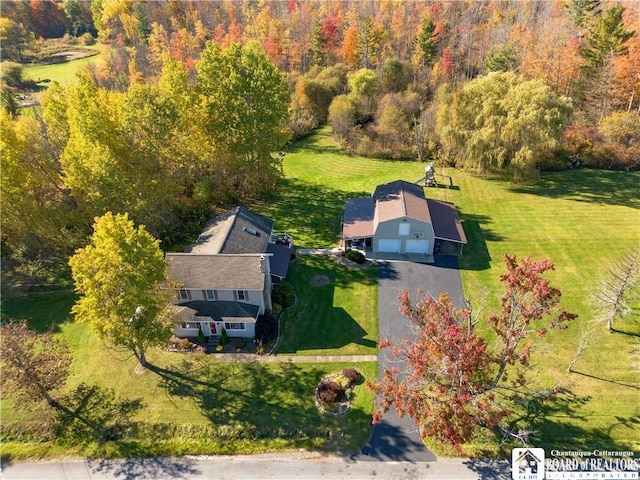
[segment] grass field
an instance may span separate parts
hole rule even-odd
[[[557,402],[556,408],[545,412],[545,417],[531,418],[545,445],[575,447],[606,445],[640,449],[640,390],[639,359],[634,354],[640,332],[640,319],[637,314],[618,326],[629,334],[607,332],[603,324],[594,323],[590,297],[609,262],[640,241],[640,173],[591,170],[573,170],[543,173],[540,181],[531,186],[515,186],[509,183],[481,178],[454,169],[444,173],[453,177],[454,189],[434,188],[425,190],[429,197],[456,202],[469,242],[460,261],[465,293],[476,305],[485,289],[490,292],[488,307],[496,307],[500,290],[499,275],[504,272],[503,253],[551,259],[557,269],[548,276],[563,292],[562,306],[580,317],[567,331],[554,332],[542,341],[535,355],[534,374],[543,385],[564,385],[573,395]],[[322,129],[290,151],[285,158],[284,168],[288,183],[304,192],[299,198],[293,193],[287,194],[282,205],[270,207],[278,226],[291,232],[306,245],[335,246],[339,237],[340,217],[344,200],[369,194],[377,184],[398,179],[415,181],[423,177],[424,165],[416,162],[394,162],[360,158],[342,154],[331,138],[329,129]],[[579,373],[568,373],[567,368],[577,349],[578,338],[583,328],[591,331],[591,344],[573,368]]]
[[[62,85],[67,86],[75,82],[77,79],[76,75],[79,69],[89,63],[102,61],[98,56],[91,56],[61,63],[29,65],[24,67],[24,75],[25,79],[41,82],[44,80],[56,81]],[[91,46],[83,46],[82,49],[87,49],[94,50],[98,53],[105,50],[106,46],[99,44]],[[73,50],[73,46],[69,46],[67,50]],[[48,84],[42,83],[43,87]]]
[[[277,353],[312,355],[376,355],[378,334],[377,315],[377,269],[373,266],[360,270],[351,270],[324,256],[302,256],[292,264],[290,277],[296,291],[297,303],[282,317],[282,340]],[[309,285],[315,275],[325,275],[329,280],[329,284],[318,287]]]
[[[608,262],[640,239],[640,173],[579,170],[545,173],[536,185],[522,186],[481,178],[456,170],[448,170],[455,187],[427,189],[429,197],[456,202],[469,240],[460,263],[465,293],[476,306],[483,290],[490,291],[487,311],[496,306],[500,290],[498,278],[503,271],[502,253],[551,259],[557,269],[547,277],[563,291],[562,306],[580,317],[567,331],[553,332],[541,341],[535,353],[532,373],[540,386],[563,385],[570,391],[551,406],[525,412],[537,433],[534,446],[563,449],[640,450],[640,384],[638,358],[633,355],[640,333],[637,315],[617,327],[628,334],[606,332],[604,325],[594,323],[589,298]],[[149,360],[170,373],[152,372],[135,375],[133,360],[106,348],[86,327],[69,321],[67,312],[74,299],[71,293],[3,301],[3,313],[28,319],[41,330],[52,328],[71,342],[75,357],[71,388],[86,380],[115,389],[118,395],[145,399],[146,407],[138,416],[156,424],[169,423],[197,429],[221,419],[228,425],[249,425],[253,428],[266,428],[266,423],[291,425],[279,402],[292,402],[291,410],[300,422],[319,422],[320,428],[343,428],[330,422],[349,422],[349,448],[360,448],[368,435],[372,397],[364,393],[358,397],[359,406],[343,420],[319,418],[308,403],[297,403],[293,397],[304,394],[325,371],[337,365],[296,365],[290,375],[282,365],[251,370],[234,364],[232,371],[219,370],[212,356],[185,357],[154,350]],[[275,197],[250,207],[276,220],[276,230],[290,232],[299,247],[327,247],[337,245],[344,201],[370,193],[378,184],[398,179],[416,181],[423,176],[424,164],[359,158],[342,154],[326,128],[290,148],[284,160],[285,182]],[[286,313],[283,324],[285,336],[280,351],[303,353],[337,352],[346,353],[371,353],[377,340],[374,270],[347,271],[327,259],[304,257],[292,264],[292,277],[300,303]],[[268,440],[234,443],[240,451],[301,447],[340,449],[346,446],[309,437],[298,441]],[[178,452],[199,451],[222,452],[224,445],[198,440],[198,433],[190,444],[181,433],[173,444],[159,442],[160,447]],[[580,330],[586,328],[592,330],[591,344],[573,368],[580,373],[567,373],[567,367],[576,351]],[[496,439],[484,436],[465,451],[469,453],[496,453]],[[309,287],[308,280],[317,273],[326,274],[332,282],[321,288]],[[2,421],[19,420],[8,402],[2,402]],[[20,449],[5,444],[2,449],[19,456]],[[366,375],[375,376],[376,364],[369,364]],[[339,335],[349,330],[350,340]],[[267,383],[252,377],[265,376]]]
[[[217,361],[215,355],[175,353],[154,349],[147,355],[154,368],[139,373],[136,360],[124,352],[108,348],[85,325],[73,323],[67,314],[75,295],[69,294],[45,295],[32,298],[16,298],[2,302],[5,315],[26,318],[37,329],[55,331],[69,342],[74,354],[73,372],[68,383],[69,392],[83,382],[105,389],[113,389],[119,399],[142,400],[142,408],[137,409],[133,419],[146,424],[138,438],[129,438],[127,442],[97,442],[92,438],[83,439],[85,443],[64,447],[48,442],[17,442],[3,434],[1,453],[4,460],[58,454],[109,456],[186,454],[191,453],[245,453],[303,448],[337,451],[355,451],[364,444],[370,435],[373,394],[363,385],[357,385],[351,411],[347,415],[336,417],[321,413],[314,405],[313,398],[315,385],[324,376],[353,364],[325,363],[318,364],[268,363],[226,363]],[[12,402],[4,400],[1,413],[3,429],[16,421],[27,431],[34,414],[13,408]],[[377,363],[366,363],[357,365],[367,379],[374,379],[377,374]],[[91,420],[92,410],[79,412]]]

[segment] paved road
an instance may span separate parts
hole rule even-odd
[[[367,462],[355,461],[348,457],[330,456],[314,453],[302,452],[289,454],[270,454],[204,457],[109,460],[73,460],[33,463],[3,464],[0,478],[7,480],[160,480],[168,479],[251,480],[263,479],[280,480],[301,479],[310,480],[363,479],[400,480],[424,479],[439,480],[455,480],[480,479],[505,480],[510,478],[508,462],[485,463],[472,460],[439,458],[435,463]]]
[[[456,257],[438,256],[434,265],[405,262],[384,262],[379,265],[378,310],[380,340],[388,339],[396,343],[402,339],[415,337],[410,321],[399,313],[398,297],[406,288],[413,302],[418,298],[418,290],[436,297],[443,291],[448,292],[453,301],[460,305],[464,303],[462,286]],[[382,422],[375,425],[370,440],[357,458],[362,459],[389,461],[436,462],[436,456],[425,447],[419,436],[417,427],[410,418],[400,418],[394,410],[390,410],[384,417]],[[380,379],[384,370],[392,368],[395,363],[388,348],[381,351],[378,358]]]

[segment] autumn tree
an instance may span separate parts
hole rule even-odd
[[[638,289],[640,285],[640,244],[632,249],[623,253],[619,259],[612,261],[606,272],[599,281],[599,286],[593,297],[598,318],[605,322],[609,331],[614,330],[614,321],[620,320],[633,312],[631,305],[640,298],[640,293]]]
[[[26,406],[45,399],[50,406],[56,407],[60,404],[51,396],[64,386],[69,375],[72,358],[67,344],[53,336],[50,332],[39,334],[29,328],[26,321],[11,321],[0,326],[0,356],[2,368],[2,374],[0,380],[3,392],[12,395],[16,400],[16,407]]]
[[[442,142],[458,165],[476,169],[484,172],[489,171],[506,173],[515,181],[531,178],[535,175],[537,164],[553,153],[559,147],[563,131],[572,111],[570,100],[564,97],[559,97],[540,81],[523,79],[512,72],[493,72],[488,75],[468,82],[457,92],[441,95],[437,127]]]
[[[170,292],[166,287],[168,269],[158,242],[147,231],[144,226],[135,227],[127,214],[114,215],[109,212],[96,220],[90,242],[86,247],[79,249],[69,261],[76,290],[79,297],[72,309],[78,321],[88,323],[104,339],[131,352],[143,366],[147,366],[146,353],[149,347],[164,343],[171,336]]]
[[[518,426],[510,423],[512,415],[526,399],[551,399],[558,393],[557,389],[536,391],[526,370],[537,338],[543,337],[550,328],[566,328],[566,323],[577,317],[559,308],[561,292],[542,277],[554,267],[548,260],[535,261],[528,257],[518,262],[515,256],[505,255],[506,272],[500,278],[505,290],[500,299],[500,312],[483,320],[493,333],[487,337],[480,335],[468,308],[457,308],[445,292],[437,299],[427,295],[412,304],[406,290],[400,297],[400,309],[415,327],[417,338],[393,345],[388,341],[381,342],[381,348],[392,348],[393,356],[399,359],[404,369],[386,369],[381,380],[369,385],[381,398],[374,416],[375,423],[393,406],[399,414],[411,417],[419,427],[422,438],[428,437],[451,443],[457,447],[471,439],[479,428],[500,429],[507,433]]]

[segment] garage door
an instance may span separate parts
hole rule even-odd
[[[399,252],[400,250],[401,241],[398,239],[379,239],[378,242],[378,252]]]
[[[405,253],[428,253],[429,242],[428,240],[406,240]]]

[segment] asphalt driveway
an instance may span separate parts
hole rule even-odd
[[[435,264],[431,265],[408,262],[384,262],[379,265],[378,296],[379,340],[390,339],[394,344],[404,338],[414,338],[411,322],[399,313],[398,297],[406,288],[413,302],[418,298],[418,290],[436,297],[442,292],[447,292],[455,303],[462,306],[464,302],[461,280],[456,257],[438,256]],[[357,456],[359,460],[371,460],[421,462],[436,461],[435,455],[426,448],[419,437],[417,428],[411,419],[399,417],[395,411],[391,410],[384,416],[383,421],[375,425],[369,442]],[[387,369],[393,368],[394,361],[388,348],[378,354],[379,376]]]

